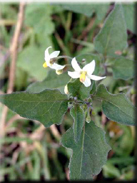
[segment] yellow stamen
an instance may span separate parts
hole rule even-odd
[[[46,62],[44,62],[43,67],[46,68],[48,67]]]
[[[82,71],[80,77],[80,82],[84,82],[86,78],[87,72],[86,71]]]

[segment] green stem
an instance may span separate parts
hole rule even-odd
[[[70,59],[72,59],[72,57],[66,56],[62,55],[64,56],[58,56],[57,59],[65,58]]]

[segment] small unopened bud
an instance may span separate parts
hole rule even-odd
[[[86,122],[88,123],[92,122],[91,121],[90,109],[88,109],[86,118]]]
[[[91,117],[88,115],[86,118],[86,122],[89,123],[91,122]]]
[[[85,63],[86,61],[85,57],[84,59],[83,57],[82,62]]]
[[[56,70],[56,74],[59,75],[63,73],[63,70]]]
[[[77,97],[74,97],[75,102],[77,99]]]
[[[64,88],[64,93],[67,94],[69,94],[68,87],[66,84]]]

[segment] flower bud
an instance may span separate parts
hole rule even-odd
[[[56,70],[56,74],[59,75],[63,73],[63,70]]]
[[[68,87],[66,84],[64,88],[64,93],[67,94],[69,94]]]
[[[90,113],[91,109],[88,109],[87,111],[86,122],[89,123],[91,122],[91,114]]]

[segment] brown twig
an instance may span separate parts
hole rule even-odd
[[[103,127],[104,125],[105,127],[105,123],[107,122],[107,119],[104,113],[102,113],[101,119]]]
[[[0,90],[0,95],[4,94],[4,92]]]
[[[46,129],[44,125],[41,124],[38,129],[33,132],[32,134],[28,135],[28,138],[34,141],[33,143],[28,145],[29,144],[25,141],[20,142],[21,147],[28,153],[29,153],[35,149],[37,148],[35,147],[39,144],[40,146],[40,141],[42,140],[43,136],[45,133],[45,129]],[[56,126],[53,124],[50,128],[51,131],[54,136],[57,140],[60,140],[60,135],[58,131],[57,130]],[[24,137],[24,134],[20,132],[18,135],[20,137]]]
[[[11,61],[10,68],[9,79],[9,83],[7,93],[11,93],[13,91],[15,76],[16,61],[17,57],[17,51],[19,38],[23,22],[24,17],[25,3],[21,2],[23,3],[20,3],[19,10],[18,18],[14,34],[12,42],[10,48]],[[1,130],[0,137],[3,137],[4,135],[4,131],[6,118],[8,110],[9,109],[5,106],[3,109],[1,120],[0,127]]]
[[[6,93],[11,93],[13,91],[15,76],[16,63],[17,55],[17,51],[19,39],[20,34],[23,23],[24,17],[25,3],[20,3],[18,18],[18,19],[15,31],[12,42],[10,49],[11,57],[11,63],[10,68],[9,81],[8,92]]]
[[[60,140],[61,136],[56,127],[54,123],[53,125],[50,126],[50,131],[51,129],[52,133],[57,140]]]
[[[93,26],[95,21],[95,17],[93,17],[90,21],[86,28],[84,29],[82,33],[77,39],[80,40],[84,39],[85,42],[87,39],[86,35],[87,35],[90,30],[91,30]],[[82,45],[79,45],[77,48],[77,50],[80,50],[82,47]]]
[[[15,115],[11,118],[10,119],[6,124],[4,130],[5,132],[8,131],[9,127],[11,127],[11,125],[12,125],[14,121],[23,119],[25,119],[17,114]]]
[[[95,20],[95,17],[93,17],[90,21],[86,28],[84,29],[81,35],[76,39],[81,40],[82,40],[92,28],[94,24]]]
[[[6,26],[9,25],[7,26],[11,25],[15,25],[16,21],[15,23],[15,20],[12,20],[8,19],[10,20],[2,19],[0,21],[0,26],[4,26],[2,25]]]

